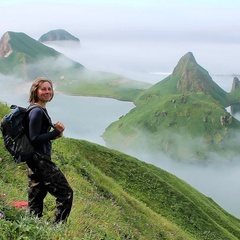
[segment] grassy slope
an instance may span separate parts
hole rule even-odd
[[[0,193],[6,193],[6,201],[0,201],[1,210],[5,215],[8,221],[0,220],[0,235],[3,240],[21,236],[25,239],[185,239],[240,239],[240,221],[226,212],[210,199],[200,193],[183,181],[173,175],[151,165],[147,164],[125,154],[85,141],[62,138],[54,142],[53,149],[53,159],[66,175],[75,192],[73,210],[67,226],[54,227],[46,222],[53,218],[54,199],[48,196],[45,202],[45,216],[40,222],[27,216],[25,211],[18,211],[4,203],[13,201],[26,200],[26,168],[25,164],[16,167],[3,147],[2,139],[0,139],[0,156],[1,174]],[[7,112],[7,108],[0,105],[0,118]]]
[[[182,95],[170,95],[162,98],[154,97],[146,103],[133,109],[126,115],[110,125],[102,135],[110,147],[124,151],[124,152],[134,150],[146,152],[151,151],[161,151],[165,152],[172,157],[183,160],[205,159],[213,151],[217,151],[223,155],[234,156],[239,153],[239,149],[234,140],[235,133],[240,127],[240,122],[231,116],[224,108],[211,98],[201,93],[196,94]],[[225,121],[221,123],[221,118],[225,118]]]
[[[229,101],[231,100],[231,96],[227,94],[224,90],[215,83],[207,71],[197,63],[192,53],[187,53],[180,59],[178,63],[174,69],[172,74],[143,92],[134,100],[137,105],[141,105],[153,96],[158,96],[162,97],[174,94],[185,94],[202,92],[210,96],[221,104],[226,107],[229,105]]]
[[[195,59],[191,53],[187,53],[180,60],[171,75],[139,94],[134,101],[137,107],[117,121],[111,124],[106,130],[103,135],[108,146],[125,152],[138,151],[162,151],[174,158],[185,160],[205,159],[214,152],[220,152],[232,157],[239,153],[239,149],[234,140],[235,134],[233,130],[240,129],[240,122],[232,117],[225,109],[234,100],[239,92],[228,94],[214,82],[206,70],[196,63]]]
[[[92,96],[108,97],[126,101],[133,101],[136,96],[141,92],[152,85],[149,84],[125,78],[116,74],[104,72],[93,72],[86,69],[79,63],[69,59],[52,48],[46,46],[23,33],[9,32],[8,33],[10,37],[9,44],[11,45],[13,52],[7,57],[0,60],[0,72],[7,75],[8,74],[15,75],[19,78],[30,81],[40,76],[44,76],[53,80],[57,90],[67,94],[75,95]]]
[[[13,51],[9,56],[0,60],[0,71],[5,74],[12,74],[15,72],[19,74],[23,74],[22,73],[26,67],[26,64],[34,63],[38,59],[45,57],[53,57],[55,58],[60,56],[60,53],[51,48],[47,48],[42,44],[23,33],[8,32],[10,38],[9,43],[10,44]]]
[[[116,74],[105,72],[93,72],[86,70],[81,74],[69,79],[68,78],[60,81],[56,82],[57,87],[56,90],[67,94],[73,95],[90,96],[107,97],[116,99],[124,101],[133,101],[141,92],[145,90],[151,86],[151,84],[146,83],[125,78],[122,76]]]

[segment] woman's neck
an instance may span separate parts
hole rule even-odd
[[[34,104],[41,106],[42,108],[46,108],[46,103],[44,102],[35,102]]]

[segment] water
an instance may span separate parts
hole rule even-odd
[[[119,119],[123,115],[130,111],[134,106],[134,104],[130,102],[122,102],[117,100],[104,98],[85,97],[75,96],[68,96],[61,94],[57,94],[54,98],[52,102],[48,104],[48,110],[52,117],[53,122],[60,121],[64,123],[66,128],[64,136],[79,139],[83,139],[103,145],[106,145],[101,136],[107,127],[113,122]]]
[[[56,93],[52,101],[46,105],[53,122],[61,121],[65,126],[64,136],[77,139],[82,139],[99,144],[105,146],[105,142],[101,136],[107,127],[113,122],[117,120],[131,110],[134,106],[134,104],[130,102],[125,102],[112,99],[91,97],[72,96]],[[5,102],[9,105],[14,104],[22,106],[27,106],[28,94],[27,92],[24,92],[17,94],[1,93],[0,101]]]

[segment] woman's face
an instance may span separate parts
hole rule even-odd
[[[48,102],[52,99],[53,91],[50,83],[46,81],[39,85],[37,92],[38,100],[38,102],[44,102],[44,103]]]

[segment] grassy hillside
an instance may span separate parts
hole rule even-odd
[[[210,95],[214,99],[224,106],[229,106],[229,95],[220,87],[214,82],[208,72],[196,62],[195,58],[191,52],[189,52],[182,57],[178,62],[171,75],[156,84],[143,92],[135,99],[135,104],[139,105],[143,103],[153,96],[161,96],[161,97],[174,94],[185,94],[201,92],[206,95]]]
[[[8,32],[3,36],[1,44],[9,50],[0,61],[0,73],[13,76],[12,79],[13,82],[15,78],[23,80],[23,84],[27,81],[32,81],[39,76],[43,76],[49,78],[54,82],[57,91],[72,95],[93,96],[108,97],[128,101],[133,101],[139,93],[151,86],[150,84],[145,83],[126,78],[113,73],[101,72],[94,72],[87,69],[81,64],[70,59],[52,48],[46,46],[23,33]]]
[[[112,98],[124,101],[129,101],[133,102],[136,97],[142,92],[151,86],[151,84],[134,80],[128,79],[122,76],[116,74],[105,72],[92,72],[88,70],[84,70],[79,77],[79,79],[75,77],[68,79],[63,79],[60,81],[56,82],[56,90],[70,95],[91,96],[96,96],[101,97]]]
[[[172,74],[158,83],[140,93],[134,101],[137,107],[117,121],[111,124],[105,131],[103,135],[104,139],[109,147],[126,152],[130,152],[135,151],[144,153],[149,152],[159,153],[163,152],[175,160],[193,161],[212,160],[212,155],[219,154],[228,160],[237,156],[240,152],[237,142],[237,135],[240,128],[240,122],[228,113],[225,108],[237,99],[239,91],[227,93],[214,82],[206,70],[199,65],[194,58],[192,53],[186,53],[180,60],[174,69]]]
[[[74,191],[74,203],[72,212],[68,222],[65,226],[54,227],[51,222],[54,212],[54,199],[50,196],[46,197],[44,215],[43,219],[39,220],[29,217],[25,210],[20,211],[11,206],[11,202],[26,200],[27,177],[26,165],[22,164],[17,167],[3,147],[3,142],[0,136],[0,158],[1,174],[0,193],[7,195],[0,198],[0,211],[4,216],[0,221],[0,239],[7,239],[129,239],[180,239],[184,240],[191,239],[240,239],[240,221],[222,209],[211,199],[205,196],[177,177],[165,171],[127,155],[90,142],[64,138],[55,141],[53,145],[53,159],[66,175]],[[6,106],[0,104],[0,119],[7,111]]]
[[[175,159],[192,161],[201,160],[209,160],[212,153],[216,152],[223,156],[227,156],[226,159],[230,159],[240,153],[236,139],[236,135],[240,127],[240,122],[229,114],[223,107],[209,96],[200,93],[194,94],[184,95],[170,95],[166,97],[156,97],[144,104],[135,108],[123,117],[109,126],[103,134],[104,139],[110,147],[126,152],[136,151],[144,153],[149,152],[163,152]]]

